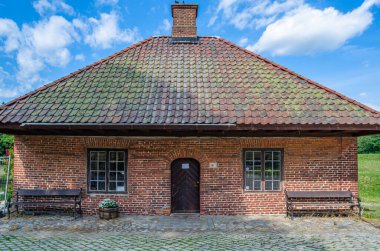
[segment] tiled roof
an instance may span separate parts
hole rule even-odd
[[[195,44],[187,43],[171,43],[170,37],[152,37],[52,83],[0,107],[0,124],[44,123],[139,124],[162,125],[195,124],[276,125],[380,125],[380,117],[379,113],[359,103],[288,70],[262,57],[237,46],[223,39],[212,37],[200,37],[199,42]]]

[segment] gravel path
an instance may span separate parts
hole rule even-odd
[[[24,216],[8,220],[4,218],[0,220],[0,249],[7,250],[378,250],[380,246],[380,230],[367,223],[351,218],[297,218],[292,221],[281,216],[236,216],[232,217],[214,216],[181,216],[171,217],[149,216],[124,216],[116,220],[106,221],[100,221],[96,216],[86,216],[75,221],[71,217],[57,216],[39,216],[29,217]]]

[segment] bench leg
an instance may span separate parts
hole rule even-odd
[[[9,202],[7,206],[7,212],[8,210],[7,214],[8,212],[8,219],[10,219],[11,209],[11,205]]]
[[[74,204],[74,219],[76,219],[76,201]]]
[[[291,220],[294,220],[294,209],[295,208],[291,207]]]
[[[81,216],[82,214],[81,202],[79,202],[79,212]]]

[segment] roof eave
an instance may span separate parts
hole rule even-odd
[[[42,135],[52,134],[53,135],[113,135],[149,135],[156,136],[160,135],[205,136],[209,135],[222,136],[283,136],[287,137],[296,136],[360,136],[376,134],[380,134],[380,125],[248,125],[222,124],[141,124],[98,124],[94,123],[90,124],[86,123],[26,123],[24,124],[0,124],[0,132],[23,135],[23,134]]]

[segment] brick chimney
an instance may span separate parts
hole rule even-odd
[[[198,4],[179,4],[177,3],[172,5],[172,15],[173,19],[172,36],[174,38],[197,38],[197,29],[196,22],[198,10]]]

